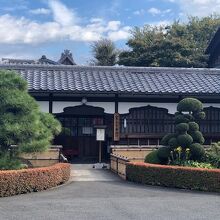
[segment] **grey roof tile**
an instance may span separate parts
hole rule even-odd
[[[147,94],[180,94],[184,93],[189,94],[195,94],[199,93],[208,94],[220,94],[220,69],[203,69],[171,68],[123,67],[98,67],[51,65],[15,65],[1,64],[0,69],[12,69],[17,71],[22,77],[28,81],[29,91],[74,92],[88,92],[101,93],[99,92],[108,93],[110,92],[115,93],[129,93],[134,94],[138,93]]]

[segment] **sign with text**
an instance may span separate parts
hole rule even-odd
[[[114,113],[114,141],[119,141],[120,139],[120,117],[119,113]]]
[[[103,128],[97,128],[96,133],[96,140],[99,141],[105,141],[105,129]]]

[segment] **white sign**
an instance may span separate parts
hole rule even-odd
[[[105,141],[105,129],[101,128],[102,129],[98,128],[97,127],[96,134],[96,140],[99,141]]]

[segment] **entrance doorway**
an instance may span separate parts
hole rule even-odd
[[[91,162],[97,162],[99,154],[99,148],[98,143],[96,140],[96,130],[95,126],[100,125],[104,125],[105,123],[104,110],[105,109],[91,106],[83,105],[82,106],[70,107],[65,108],[63,113],[56,114],[57,119],[61,122],[63,129],[62,133],[55,139],[55,144],[59,144],[63,146],[63,153],[70,161]],[[102,157],[105,158],[107,157],[107,149],[106,142],[104,142],[102,148]]]

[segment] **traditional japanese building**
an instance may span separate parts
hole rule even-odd
[[[63,145],[65,154],[83,159],[94,158],[98,158],[98,144],[95,137],[95,130],[97,125],[106,125],[106,131],[103,156],[108,156],[110,145],[136,145],[141,146],[158,145],[163,135],[174,130],[174,114],[176,110],[177,103],[184,97],[196,97],[204,103],[206,115],[206,119],[200,123],[201,129],[204,134],[207,143],[220,140],[220,69],[154,68],[118,67],[104,67],[82,66],[73,65],[74,63],[73,59],[66,58],[61,56],[60,62],[72,65],[54,64],[19,63],[15,63],[10,60],[0,65],[0,69],[14,70],[28,81],[29,92],[38,102],[42,111],[54,114],[60,121],[65,129],[61,135],[56,138],[54,143]]]

